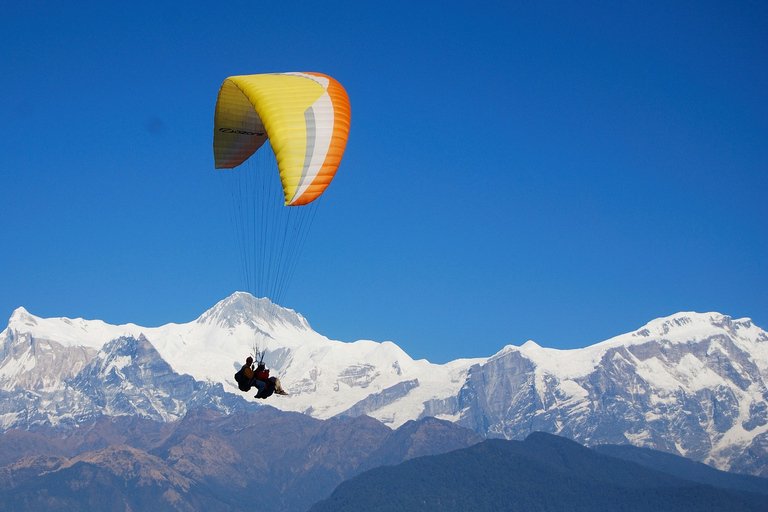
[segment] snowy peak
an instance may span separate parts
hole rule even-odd
[[[273,303],[268,298],[257,298],[245,292],[235,292],[234,294],[221,301],[197,319],[197,323],[213,325],[224,328],[234,329],[239,326],[244,325],[258,331],[263,331],[278,324],[304,330],[311,330],[308,322],[299,314],[292,310],[281,307]]]
[[[24,307],[18,307],[12,314],[9,320],[9,326],[22,326],[33,327],[37,325],[37,321],[35,317],[28,312]]]
[[[98,350],[106,341],[120,336],[137,334],[141,331],[140,327],[133,324],[114,326],[99,320],[86,320],[81,318],[71,319],[63,317],[44,319],[33,315],[21,306],[15,310],[11,317],[7,328],[2,332],[0,336],[27,334],[36,339],[54,340],[64,346],[85,346]]]
[[[735,321],[729,316],[714,312],[704,313],[688,312],[654,320],[632,334],[639,337],[652,338],[670,336],[675,337],[686,336],[699,330],[710,331],[712,327],[732,332],[740,330],[750,330],[754,327],[750,318],[743,318]]]
[[[710,350],[717,349],[734,357],[735,351],[746,353],[758,364],[763,367],[768,366],[768,333],[753,324],[750,318],[733,319],[729,316],[714,312],[706,313],[698,313],[688,312],[654,320],[635,332],[617,337],[595,346],[608,345],[632,345],[656,342],[668,345],[685,345],[698,344],[703,341],[709,341]]]

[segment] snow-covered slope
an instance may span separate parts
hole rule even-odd
[[[131,324],[112,326],[96,320],[35,317],[19,307],[0,336],[0,429],[29,428],[37,424],[72,425],[97,415],[135,414],[166,421],[182,416],[194,404],[230,411],[265,403],[237,390],[232,376],[256,344],[267,351],[266,362],[291,395],[271,397],[266,403],[280,409],[301,412],[323,419],[339,415],[369,415],[393,427],[428,415],[454,421],[483,435],[520,439],[537,430],[564,435],[585,444],[628,443],[677,453],[724,468],[768,476],[768,335],[748,319],[735,320],[717,313],[682,313],[653,321],[640,329],[582,349],[560,350],[544,348],[531,341],[519,346],[509,345],[490,358],[459,360],[439,365],[411,358],[393,343],[365,340],[349,343],[331,340],[314,331],[301,315],[245,293],[234,293],[193,322],[146,328]]]
[[[530,341],[521,347],[508,346],[483,364],[471,369],[468,382],[459,395],[460,423],[486,435],[520,439],[535,429],[559,434],[589,445],[628,443],[676,453],[726,469],[768,476],[768,335],[748,319],[735,320],[717,313],[680,313],[670,317],[655,320],[639,330],[581,349],[563,351],[543,348]]]
[[[457,396],[470,366],[482,362],[485,358],[455,361],[444,365],[436,365],[424,360],[415,361],[393,343],[364,340],[348,343],[330,340],[314,331],[300,314],[249,294],[238,292],[220,302],[193,322],[149,328],[132,325],[110,326],[100,321],[37,318],[20,308],[15,311],[6,330],[1,333],[0,389],[10,391],[17,389],[46,389],[77,373],[106,343],[119,337],[145,337],[176,373],[189,375],[202,382],[220,383],[226,391],[257,401],[251,394],[241,395],[232,376],[257,345],[267,353],[265,361],[274,375],[281,379],[290,396],[275,396],[268,403],[283,410],[302,412],[323,419],[342,414],[357,415],[366,413],[394,427],[421,416],[426,401]],[[50,364],[55,360],[72,360],[76,351],[80,362],[77,369],[59,365],[63,372],[51,372]],[[456,419],[448,413],[445,418]],[[52,358],[45,357],[46,350]]]

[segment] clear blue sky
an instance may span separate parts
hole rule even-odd
[[[637,328],[652,319],[682,311],[717,311],[768,327],[768,6],[764,1],[499,2],[314,2],[268,1],[40,2],[32,0],[5,5],[0,20],[0,241],[0,323],[19,305],[41,317],[66,316],[152,326],[190,321],[243,286],[226,195],[212,158],[212,119],[218,87],[228,75],[285,71],[318,71],[335,77],[347,89],[352,107],[352,127],[344,159],[318,210],[299,268],[282,304],[303,314],[317,331],[335,340],[393,340],[413,356],[442,362],[459,357],[484,356],[531,339],[547,347],[579,348]]]

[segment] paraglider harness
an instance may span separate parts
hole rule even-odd
[[[235,373],[234,378],[238,385],[239,390],[245,392],[249,391],[251,387],[250,380],[245,374],[245,366]]]
[[[260,351],[256,350],[257,360],[257,368],[255,371],[253,379],[262,381],[266,384],[265,388],[256,395],[256,398],[266,399],[274,393],[276,385],[276,377],[269,377],[269,371],[266,367],[263,361],[264,359],[265,351]],[[246,364],[233,376],[240,390],[247,393],[252,387],[252,379],[249,379],[245,373]]]

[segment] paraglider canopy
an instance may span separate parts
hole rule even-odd
[[[321,196],[335,175],[345,149],[350,125],[350,104],[345,89],[333,78],[319,73],[297,72],[231,76],[224,81],[219,91],[215,109],[213,147],[215,164],[233,199],[233,215],[246,289],[257,296],[268,296],[275,302],[280,302],[290,282],[309,231]]]
[[[233,76],[226,79],[220,89],[215,110],[213,149],[216,169],[234,168],[246,161],[269,139],[276,158],[285,197],[285,206],[307,205],[321,195],[333,178],[346,146],[350,122],[350,107],[346,91],[337,81],[326,75],[306,72],[265,74]]]

